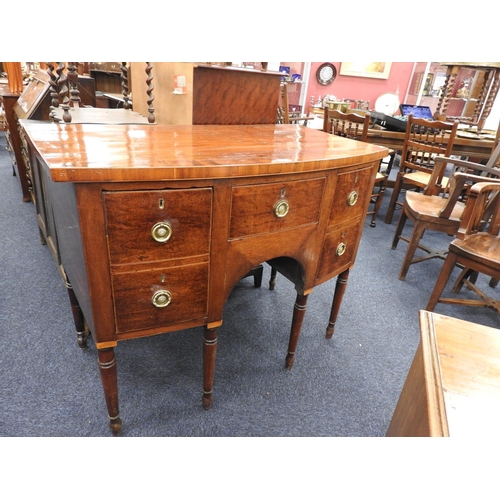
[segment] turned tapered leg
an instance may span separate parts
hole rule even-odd
[[[203,351],[203,397],[202,399],[203,407],[208,410],[212,406],[213,396],[213,385],[215,365],[217,344],[217,328],[205,328]]]
[[[331,339],[334,332],[335,325],[347,284],[349,273],[349,269],[347,269],[338,276],[336,284],[332,306],[329,323],[326,330],[326,338]]]
[[[292,323],[289,342],[288,351],[286,358],[285,366],[287,369],[291,369],[293,364],[297,344],[303,321],[305,314],[308,296],[309,295],[302,295],[298,293],[294,307]]]
[[[271,267],[271,271],[269,285],[269,290],[273,290],[275,289],[276,281],[277,271],[275,268]]]
[[[75,294],[72,287],[70,283],[67,283],[66,285],[68,293],[77,336],[77,340],[79,347],[83,349],[88,347],[87,341],[90,334],[86,326],[85,319]]]
[[[118,397],[117,377],[116,360],[113,348],[106,348],[104,349],[98,349],[98,361],[105,398],[108,410],[108,414],[110,422],[110,428],[113,435],[118,436],[121,431],[121,420],[119,416]]]

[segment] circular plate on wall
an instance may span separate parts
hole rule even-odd
[[[319,66],[316,72],[316,78],[318,82],[322,85],[327,85],[333,82],[337,75],[337,71],[334,65],[330,63],[324,63]]]
[[[375,103],[375,111],[386,114],[391,116],[395,114],[399,107],[400,103],[399,99],[397,95],[392,93],[385,93],[378,97]]]

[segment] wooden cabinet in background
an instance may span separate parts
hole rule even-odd
[[[230,125],[235,124],[275,124],[279,101],[281,76],[278,72],[203,64],[175,62],[170,63],[154,62],[152,66],[152,79],[156,123],[169,125],[208,124]],[[148,116],[147,85],[145,81],[145,63],[130,63],[131,87],[133,91],[133,110]],[[185,87],[175,87],[176,83],[185,83]]]

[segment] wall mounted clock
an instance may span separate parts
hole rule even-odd
[[[337,71],[334,65],[330,63],[324,63],[319,66],[316,72],[316,78],[318,82],[322,85],[327,85],[333,82],[337,75]]]

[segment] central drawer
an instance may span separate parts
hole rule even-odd
[[[308,180],[234,187],[232,191],[231,208],[231,218],[229,234],[229,239],[234,239],[285,230],[309,224],[317,223],[319,219],[321,202],[325,186],[326,178],[322,177]]]

